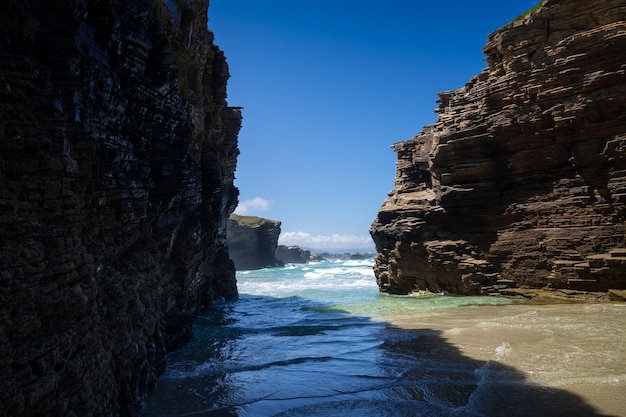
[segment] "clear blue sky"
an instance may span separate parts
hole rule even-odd
[[[215,32],[216,42],[225,53],[232,75],[228,85],[228,105],[243,107],[243,126],[239,138],[240,155],[236,175],[236,185],[240,191],[239,213],[282,221],[281,243],[321,249],[367,249],[373,247],[368,230],[388,192],[393,189],[396,156],[390,146],[394,142],[409,139],[435,120],[437,92],[459,88],[486,67],[482,50],[489,34],[536,4],[538,0],[465,0],[435,1],[413,0],[211,0],[209,11],[209,28]]]

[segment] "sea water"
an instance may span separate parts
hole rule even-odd
[[[379,293],[372,270],[373,261],[344,259],[237,273],[240,297],[237,301],[217,303],[195,321],[195,342],[169,355],[168,368],[150,395],[143,415],[147,417],[194,416],[359,416],[495,416],[626,416],[626,303],[606,304],[529,304],[498,297],[456,297],[443,295],[391,296]]]

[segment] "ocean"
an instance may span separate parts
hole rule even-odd
[[[496,297],[458,297],[446,295],[394,296],[379,293],[372,270],[373,260],[342,259],[236,273],[240,297],[237,301],[216,303],[195,321],[195,341],[168,356],[168,368],[147,400],[144,417],[301,416],[360,417],[519,416],[626,416],[626,303],[604,304],[537,304]]]

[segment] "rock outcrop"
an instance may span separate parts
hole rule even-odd
[[[505,287],[550,288],[597,291],[626,287],[626,83],[626,9],[622,0],[547,0],[538,11],[491,34],[484,49],[489,66],[462,88],[440,94],[437,122],[410,140],[392,145],[398,156],[395,188],[382,206],[370,231],[377,248],[375,271],[381,291],[404,294],[418,289],[468,294],[495,292]]]
[[[254,216],[249,216],[231,215],[228,220],[227,229],[227,239],[230,257],[234,262],[237,270],[252,270],[277,266],[283,266],[283,263],[276,258],[275,254],[281,229],[281,222]]]
[[[275,254],[276,258],[284,263],[292,263],[305,264],[311,261],[311,251],[301,248],[297,246],[292,246],[278,245]]]
[[[193,314],[217,297],[237,297],[234,265],[229,259],[226,242],[226,220],[236,205],[237,191],[233,184],[241,117],[239,109],[228,107],[225,99],[228,67],[207,26],[207,2],[198,0],[130,0],[44,1],[2,0],[0,12],[0,416],[137,416],[143,397],[165,366],[166,352],[190,339]]]

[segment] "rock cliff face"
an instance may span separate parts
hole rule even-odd
[[[191,338],[191,321],[196,311],[217,297],[237,297],[234,269],[226,247],[226,221],[236,204],[237,192],[233,185],[241,114],[225,102],[228,67],[207,26],[207,2],[198,0],[128,0],[44,1],[2,0],[0,12],[0,416],[112,416],[137,414],[143,397],[165,366],[165,353]]]
[[[311,251],[303,249],[297,246],[290,246],[278,245],[275,254],[276,258],[284,263],[306,263],[310,262],[311,258]]]
[[[404,294],[417,289],[442,290],[463,294],[494,292],[510,286],[602,291],[626,286],[625,216],[626,186],[626,11],[623,0],[547,0],[540,10],[491,34],[484,49],[489,66],[461,89],[440,93],[438,121],[410,140],[392,145],[398,156],[395,188],[382,206],[370,230],[378,252],[375,271],[381,291]]]
[[[275,258],[275,254],[281,229],[280,230],[281,222],[253,216],[243,216],[233,215],[228,219],[227,230],[227,239],[230,257],[234,262],[237,270],[252,270],[276,266],[281,266],[284,264]]]

